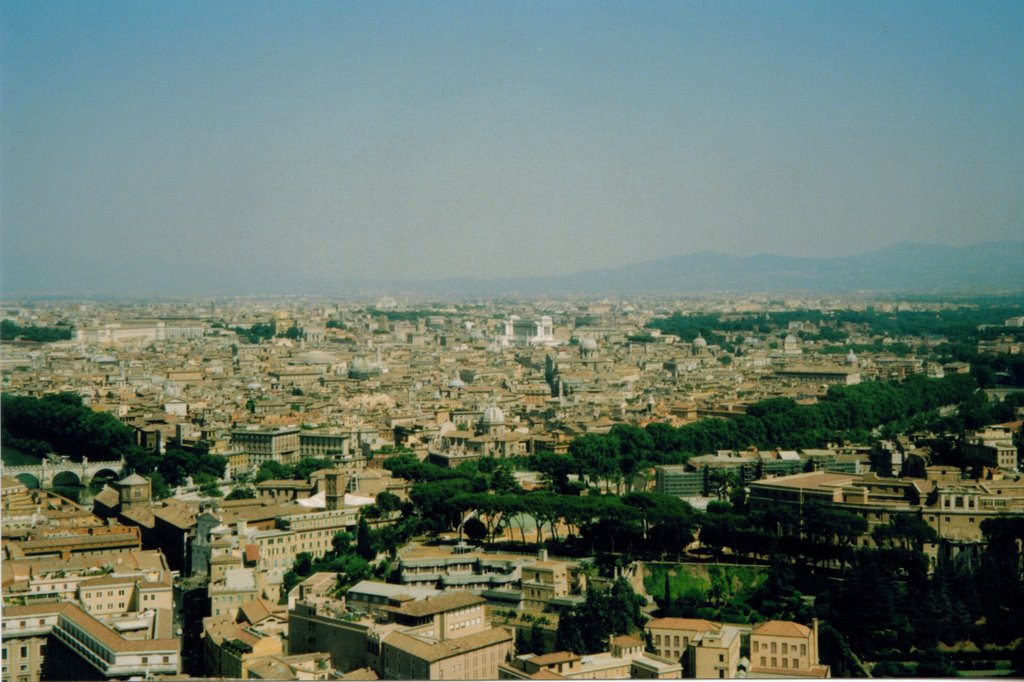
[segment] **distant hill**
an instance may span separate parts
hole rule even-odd
[[[672,256],[617,268],[587,271],[555,277],[487,279],[456,279],[390,283],[395,289],[416,290],[425,293],[458,293],[479,295],[565,293],[609,294],[732,292],[810,292],[833,293],[861,291],[920,293],[983,293],[1024,291],[1024,242],[995,242],[964,247],[902,243],[876,251],[842,258],[798,258],[776,255],[735,256],[716,252]],[[386,288],[386,284],[380,281],[376,286]]]
[[[586,271],[554,277],[409,279],[349,279],[332,272],[259,269],[229,260],[213,269],[185,261],[172,264],[147,261],[108,263],[55,263],[45,271],[4,272],[5,294],[52,294],[123,297],[273,294],[376,295],[389,292],[442,297],[485,297],[578,294],[586,295],[731,292],[802,293],[886,292],[891,293],[1024,293],[1024,240],[960,246],[903,243],[859,255],[837,258],[799,258],[768,254],[737,256],[714,252],[678,255],[616,268]],[[125,282],[132,282],[131,291],[124,291]]]

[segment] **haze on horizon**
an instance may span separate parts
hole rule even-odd
[[[206,273],[323,273],[343,277],[543,276],[633,263],[671,254],[714,250],[740,255],[845,256],[903,241],[961,245],[1024,236],[1024,4],[1013,2],[429,3],[311,2],[47,3],[10,1],[0,4],[0,290],[8,292],[145,287],[148,272],[174,288],[176,271],[201,289]]]

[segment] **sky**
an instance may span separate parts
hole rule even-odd
[[[310,2],[5,2],[0,3],[0,290],[10,292],[136,285],[149,275],[173,288],[175,271],[200,287],[207,272],[330,277],[547,276],[709,250],[741,255],[763,252],[815,257],[851,255],[906,241],[957,245],[1024,238],[1024,2],[713,1],[709,2]]]

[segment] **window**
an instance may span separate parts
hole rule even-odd
[[[758,652],[759,642],[755,641],[752,644],[752,649],[754,653]]]
[[[789,668],[788,663],[788,659],[784,657],[782,659],[782,667],[785,669]]]
[[[766,658],[765,656],[761,656],[760,659],[760,665],[761,667],[765,667],[766,665]]]
[[[724,669],[720,669],[719,672],[719,678],[724,678],[725,676],[725,671]]]
[[[777,658],[772,656],[771,661],[771,667],[773,668],[777,668]]]
[[[773,654],[777,652],[777,643],[773,641],[770,645],[771,653],[773,653]]]
[[[801,644],[800,647],[800,655],[802,656],[806,656],[807,654],[807,645],[805,644]]]
[[[718,662],[724,662],[724,654],[719,654],[718,660],[720,661]]]
[[[22,658],[27,658],[29,654],[28,651],[28,647],[26,646],[21,646],[19,652],[19,656]]]
[[[786,643],[782,643],[781,648],[781,653],[783,654],[787,654],[788,652],[788,644]]]
[[[798,659],[794,658],[792,660],[792,667],[795,669],[799,667],[798,663]]]

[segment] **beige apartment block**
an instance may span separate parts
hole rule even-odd
[[[497,679],[498,667],[514,649],[513,637],[509,631],[503,628],[491,628],[456,637],[440,639],[394,631],[382,641],[381,664],[384,679],[463,680],[476,680]]]
[[[582,656],[566,651],[540,655],[528,654],[517,656],[499,667],[499,679],[575,679],[579,680],[602,679],[678,679],[683,669],[679,663],[644,651],[644,641],[636,637],[623,635],[610,638],[610,650]]]
[[[173,633],[172,611],[158,610],[119,619],[100,621],[73,603],[52,603],[29,606],[9,606],[4,609],[2,623],[3,648],[7,656],[18,656],[17,669],[10,669],[4,679],[30,678],[32,671],[41,670],[50,646],[47,640],[51,637],[74,656],[58,662],[64,675],[72,679],[82,679],[98,675],[104,678],[122,678],[155,674],[177,674],[180,670],[180,641]]]
[[[818,664],[818,653],[817,620],[809,627],[789,621],[770,621],[757,625],[752,629],[750,637],[750,648],[751,676],[766,675],[790,677],[829,677],[829,667]]]
[[[568,596],[570,592],[570,581],[569,564],[565,562],[545,560],[546,558],[522,566],[522,580],[523,608],[529,611],[544,611],[553,599]]]
[[[656,654],[674,661],[681,661],[686,654],[691,642],[704,633],[717,632],[721,630],[723,624],[701,619],[680,618],[668,617],[653,619],[646,624],[646,631],[650,636]]]

